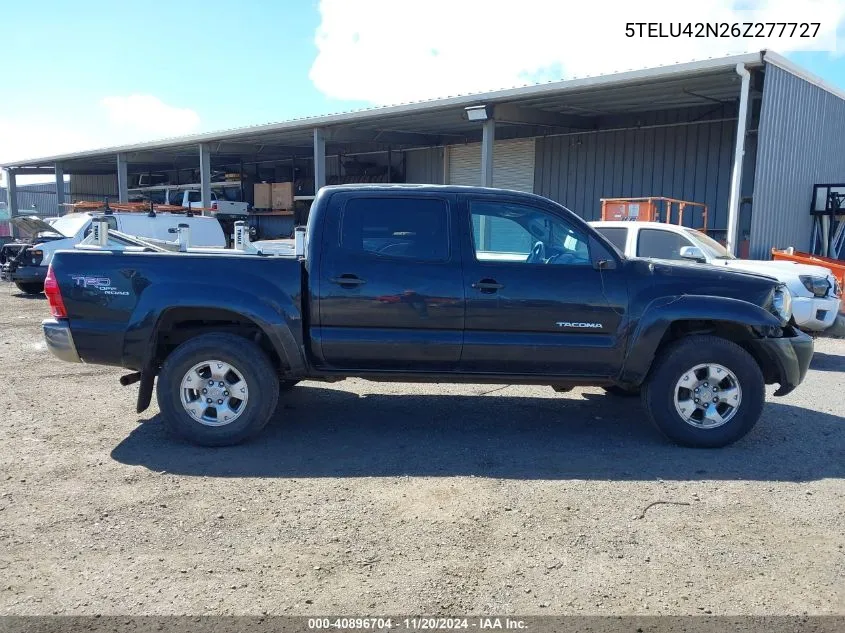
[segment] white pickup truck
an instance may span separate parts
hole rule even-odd
[[[720,243],[698,230],[666,223],[630,221],[597,221],[589,223],[627,256],[677,260],[688,260],[710,265],[724,266],[737,270],[763,274],[776,279],[786,285],[792,297],[792,312],[796,325],[802,329],[815,332],[826,330],[835,323],[840,308],[841,290],[836,279],[828,268],[783,261],[772,261],[739,259],[730,254]]]
[[[185,207],[185,208],[198,209],[202,208],[202,198],[200,190],[177,190],[167,190],[164,202],[166,204]],[[213,190],[211,193],[211,209],[219,214],[236,215],[240,215],[247,216],[249,207],[248,202],[235,201],[231,201],[218,196]]]

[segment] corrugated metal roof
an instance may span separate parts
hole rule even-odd
[[[459,135],[477,127],[462,118],[462,108],[474,104],[515,103],[557,113],[602,115],[701,104],[703,99],[729,98],[736,94],[736,78],[732,70],[738,62],[761,67],[764,53],[749,53],[644,69],[523,86],[482,93],[457,95],[434,99],[296,119],[286,121],[160,140],[5,163],[1,167],[49,166],[57,162],[91,159],[87,164],[111,164],[114,154],[150,151],[188,152],[188,145],[229,141],[283,144],[289,146],[308,146],[311,142],[311,130],[315,127],[352,126],[360,130],[450,134]]]

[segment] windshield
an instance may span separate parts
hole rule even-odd
[[[700,231],[687,229],[687,233],[691,236],[693,240],[698,242],[703,249],[713,258],[720,259],[736,259],[733,255],[728,252],[725,247],[715,240]]]
[[[67,215],[59,218],[54,222],[52,222],[52,227],[58,232],[67,237],[73,237],[89,222],[90,218],[88,215],[83,214],[81,215]]]

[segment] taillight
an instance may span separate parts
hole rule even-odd
[[[211,205],[211,209],[216,211],[218,209],[218,205],[217,202],[213,202]]]
[[[55,318],[67,318],[67,313],[54,272],[51,264],[48,268],[47,274],[44,283],[44,291],[47,297],[51,313]]]

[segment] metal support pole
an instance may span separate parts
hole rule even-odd
[[[54,169],[56,186],[56,198],[58,214],[63,215],[65,211],[64,202],[65,204],[65,197],[64,174],[62,166],[57,162]]]
[[[387,175],[386,182],[391,184],[392,160],[392,148],[388,145],[387,154]]]
[[[737,122],[736,141],[730,188],[726,245],[727,250],[732,254],[736,255],[737,249],[739,215],[743,161],[745,149],[745,140],[747,125],[748,106],[750,91],[750,74],[743,64],[737,64],[736,72],[742,77],[738,118]]]
[[[207,144],[199,144],[199,159],[201,194],[201,206],[204,208],[211,208],[211,170],[210,151]]]
[[[125,154],[117,154],[117,174],[118,194],[119,202],[128,202],[128,168],[126,156]]]
[[[7,208],[10,219],[15,218],[18,214],[16,182],[16,176],[15,171],[11,169],[7,169],[6,172],[7,194]],[[18,233],[14,225],[10,225],[12,237],[17,237]]]
[[[11,169],[6,169],[7,193],[7,207],[10,217],[16,217],[18,214],[17,193],[16,180],[16,175],[15,171]]]
[[[488,119],[483,122],[482,134],[481,157],[481,186],[488,187],[493,187],[493,164],[495,133],[495,119]]]
[[[314,191],[315,195],[326,183],[325,145],[325,136],[324,131],[320,128],[314,128],[313,133],[313,155],[314,165],[313,169],[314,183]]]

